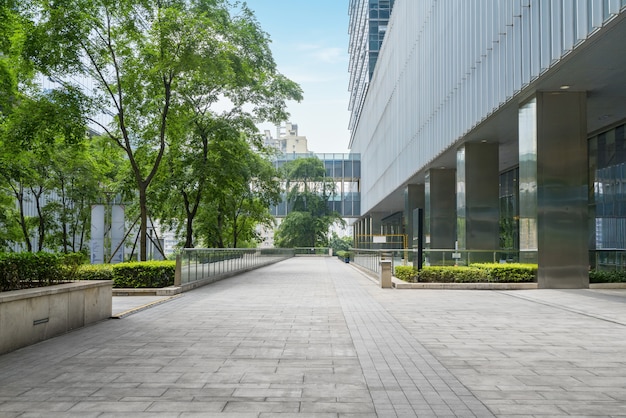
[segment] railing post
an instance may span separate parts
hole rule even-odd
[[[380,260],[380,275],[379,273],[380,286],[382,288],[392,288],[392,274],[391,270],[392,262],[391,260]]]
[[[182,282],[182,255],[177,253],[176,258],[175,274],[174,281],[174,285],[177,286],[181,286]]]

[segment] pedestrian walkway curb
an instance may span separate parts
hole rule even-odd
[[[130,315],[144,310],[157,305],[167,302],[171,300],[183,296],[179,294],[177,295],[171,296],[139,306],[119,313],[112,314],[111,317],[113,319],[121,319]],[[127,297],[133,297],[132,295]]]

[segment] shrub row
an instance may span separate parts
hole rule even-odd
[[[591,270],[589,274],[589,279],[590,283],[619,283],[626,282],[626,271],[601,271]]]
[[[0,291],[7,291],[38,287],[48,286],[67,282],[75,279],[78,266],[83,262],[84,255],[80,254],[68,254],[66,255],[41,252],[35,253],[26,252],[24,253],[0,253]]]
[[[170,286],[174,284],[175,269],[176,261],[150,261],[148,262],[134,262],[117,264],[97,265],[83,265],[78,269],[77,276],[78,280],[113,280],[113,288],[158,288]]]
[[[343,261],[346,259],[350,259],[350,253],[351,252],[347,251],[340,250],[335,253],[337,257]]]
[[[0,253],[0,291],[8,291],[66,283],[75,280],[113,280],[115,288],[159,288],[173,285],[174,281],[176,261],[133,262],[129,263],[96,265],[83,264],[86,260],[83,254],[72,254],[26,253]]]
[[[482,282],[534,282],[536,279],[537,265],[531,264],[522,264],[476,263],[467,267],[435,266],[424,267],[419,273],[416,268],[411,266],[396,266],[394,274],[397,278],[409,282],[463,283]]]

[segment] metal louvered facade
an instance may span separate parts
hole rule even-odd
[[[386,33],[390,16],[395,0],[350,0],[349,9],[350,24],[349,28],[350,42],[349,48],[350,60],[349,71],[350,75],[349,84],[350,97],[349,106],[351,113],[348,129],[353,130],[359,118],[363,105],[369,82],[373,74],[381,46]]]
[[[516,109],[525,97],[540,89],[557,89],[564,83],[589,92],[589,132],[615,122],[624,112],[596,110],[595,97],[606,97],[610,95],[595,76],[596,69],[593,64],[581,69],[577,63],[598,59],[594,52],[596,40],[612,37],[619,41],[625,24],[626,0],[396,0],[373,76],[369,83],[360,116],[352,132],[351,151],[360,154],[363,166],[361,195],[362,213],[374,210],[391,210],[385,200],[411,182],[419,182],[427,169],[446,164],[441,158],[486,126],[493,125],[492,130],[482,135],[502,141],[506,125],[498,120],[508,107]],[[608,61],[619,58],[613,69],[604,64],[601,69],[608,76],[620,70],[623,57],[605,56]],[[501,171],[517,166],[517,161],[501,159]]]

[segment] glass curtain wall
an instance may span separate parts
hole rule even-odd
[[[324,164],[326,171],[326,176],[333,179],[335,183],[335,192],[328,202],[329,209],[336,211],[343,217],[356,217],[360,216],[360,187],[361,165],[360,156],[357,154],[323,153],[317,154],[311,153],[309,154],[286,154],[278,157],[274,162],[276,168],[282,167],[286,162],[300,158],[306,158],[315,157],[320,159]],[[283,193],[283,199],[279,204],[270,208],[271,214],[276,217],[284,217],[289,213],[290,209],[286,199],[286,195]]]
[[[626,130],[624,124],[589,139],[589,171],[590,185],[589,189],[590,213],[592,224],[590,234],[591,238],[590,249],[595,250],[626,250]]]

